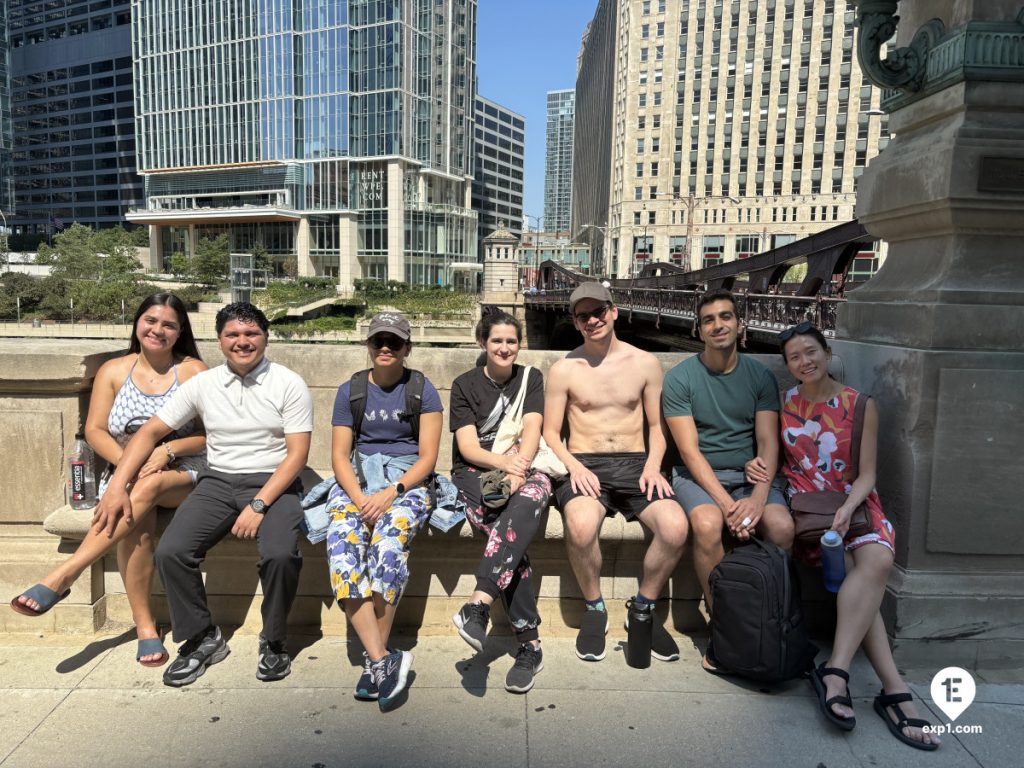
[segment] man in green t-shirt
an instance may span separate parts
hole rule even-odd
[[[780,480],[750,485],[744,475],[744,463],[758,455],[766,462],[769,475],[774,477],[778,458],[779,387],[773,374],[762,364],[738,352],[740,325],[734,295],[724,290],[704,294],[698,307],[696,319],[705,351],[678,364],[665,376],[662,398],[664,416],[685,465],[673,468],[673,490],[688,516],[693,533],[695,567],[710,611],[712,607],[708,577],[724,555],[723,527],[738,540],[746,540],[755,532],[788,551],[793,541],[793,525]],[[714,659],[710,648],[703,661],[704,667],[714,672]]]

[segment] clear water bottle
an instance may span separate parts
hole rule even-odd
[[[838,532],[830,530],[821,536],[821,562],[825,586],[831,593],[838,593],[846,574],[844,548],[842,538]]]
[[[627,644],[625,652],[625,660],[629,666],[642,669],[650,667],[653,623],[653,605],[648,603],[638,603],[635,599],[631,599],[627,606],[628,611]]]
[[[91,509],[97,504],[97,498],[95,475],[95,463],[94,452],[85,440],[83,433],[78,433],[70,453],[68,461],[67,491],[68,503],[73,509]]]

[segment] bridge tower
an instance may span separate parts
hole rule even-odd
[[[519,290],[518,238],[509,231],[503,222],[496,231],[484,238],[483,295],[481,299],[483,303],[502,304],[515,301]]]

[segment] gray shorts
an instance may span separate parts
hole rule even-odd
[[[695,507],[703,505],[718,506],[713,499],[693,478],[685,466],[674,466],[671,473],[672,486],[678,501],[688,516]],[[742,470],[716,470],[715,475],[725,490],[735,501],[752,495],[754,486],[748,483]],[[785,487],[785,479],[778,476],[773,479],[766,503],[788,506],[784,493]]]

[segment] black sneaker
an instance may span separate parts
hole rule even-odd
[[[505,689],[510,692],[517,693],[526,693],[534,686],[534,676],[543,670],[543,652],[539,646],[535,647],[529,643],[522,643],[516,653],[514,664],[506,675]]]
[[[191,684],[204,674],[208,666],[220,662],[231,652],[218,627],[210,627],[202,633],[186,641],[179,650],[178,656],[167,668],[163,674],[163,684],[174,687],[181,687]]]
[[[288,676],[291,670],[291,659],[285,648],[285,642],[270,642],[261,634],[259,638],[259,649],[258,666],[256,676],[260,681],[274,681],[282,679]]]
[[[382,711],[386,710],[391,703],[406,687],[408,673],[413,661],[413,654],[406,651],[394,651],[376,662],[371,662],[370,671],[378,691],[378,705]]]
[[[363,664],[363,670],[355,689],[354,696],[357,700],[366,701],[378,701],[379,693],[371,671],[371,663],[367,654],[363,652],[364,661]]]
[[[576,654],[580,659],[588,661],[601,661],[605,656],[605,637],[608,626],[608,618],[607,611],[585,609],[581,621],[581,625],[576,641]]]
[[[487,635],[487,629],[489,621],[489,606],[482,603],[466,603],[453,617],[453,622],[459,631],[459,635],[477,652],[482,652]]]
[[[651,656],[661,661],[669,662],[678,660],[680,656],[678,646],[664,626],[657,618],[655,613],[652,624]],[[625,623],[625,628],[628,632],[629,624],[628,611]]]

